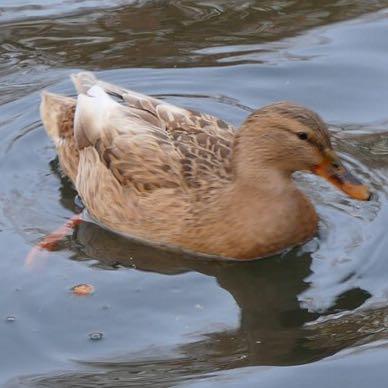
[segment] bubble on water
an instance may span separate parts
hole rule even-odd
[[[136,265],[133,257],[130,257],[128,261],[128,263],[127,267],[130,268],[136,269]]]
[[[101,332],[91,332],[93,333],[89,333],[89,339],[93,341],[97,341],[102,340],[103,336],[103,333]]]

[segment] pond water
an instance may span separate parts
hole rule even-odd
[[[361,1],[335,0],[298,2],[289,0],[263,1],[211,0],[207,1],[31,0],[3,0],[0,5],[0,338],[0,384],[9,387],[74,387],[185,386],[204,387],[221,384],[230,386],[299,387],[388,386],[386,363],[388,356],[388,39],[388,1]],[[300,175],[296,178],[315,203],[321,217],[320,234],[308,244],[272,258],[245,263],[213,262],[164,251],[125,239],[85,221],[58,249],[29,267],[24,260],[34,244],[78,211],[75,190],[60,173],[55,152],[41,125],[38,108],[42,88],[65,94],[73,94],[69,74],[82,69],[95,70],[100,78],[184,106],[211,113],[238,125],[252,108],[280,100],[292,100],[309,106],[326,118],[334,133],[336,146],[354,173],[374,189],[374,199],[366,204],[351,200],[316,177]],[[75,297],[69,289],[79,283],[91,283],[96,291],[90,297]]]

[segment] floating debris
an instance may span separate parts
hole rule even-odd
[[[87,296],[93,294],[95,289],[92,285],[88,284],[79,284],[72,287],[71,290],[72,291],[74,295],[81,296]]]
[[[93,341],[97,341],[102,340],[103,336],[103,333],[101,332],[91,332],[93,333],[89,333],[89,339]]]

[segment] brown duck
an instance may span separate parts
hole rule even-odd
[[[370,198],[369,190],[347,172],[332,147],[327,126],[316,113],[298,105],[286,102],[276,103],[254,111],[238,129],[225,122],[210,115],[176,107],[163,101],[130,91],[96,79],[93,74],[83,72],[72,77],[78,93],[77,99],[43,92],[41,108],[41,116],[47,132],[55,144],[63,172],[71,179],[91,216],[107,228],[126,235],[207,254],[243,259],[267,256],[310,239],[317,230],[318,217],[311,202],[294,184],[292,174],[296,171],[310,171],[323,176],[352,197],[361,200]]]

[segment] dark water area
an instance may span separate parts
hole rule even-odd
[[[0,10],[0,385],[11,387],[69,387],[190,386],[333,387],[387,387],[388,329],[388,38],[388,1],[188,1],[2,0]],[[100,78],[187,107],[207,112],[238,125],[252,108],[280,100],[293,100],[318,111],[331,126],[336,147],[352,171],[374,190],[374,199],[364,204],[350,199],[315,176],[300,174],[295,178],[316,204],[321,219],[319,236],[305,245],[269,259],[243,263],[206,260],[153,247],[115,235],[90,222],[83,223],[62,243],[60,249],[27,266],[26,256],[31,247],[77,212],[76,194],[69,181],[61,176],[53,145],[46,136],[39,118],[40,91],[45,89],[64,94],[74,94],[68,75],[81,69],[94,70]],[[69,289],[79,283],[91,283],[96,292],[88,297],[75,297]],[[102,340],[90,340],[92,333],[103,333]]]

